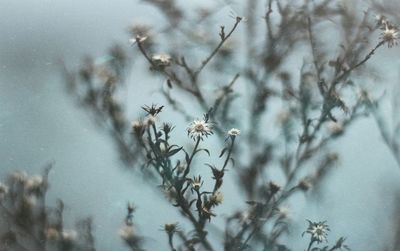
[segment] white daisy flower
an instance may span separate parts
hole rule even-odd
[[[328,231],[331,231],[326,223],[326,221],[322,222],[312,222],[308,220],[309,224],[309,225],[306,231],[304,233],[303,231],[303,236],[306,233],[311,235],[311,241],[315,241],[318,243],[320,243],[327,240]]]
[[[203,119],[201,120],[194,120],[189,126],[187,130],[188,134],[191,138],[195,140],[199,138],[202,139],[203,139],[203,135],[204,136],[208,137],[209,135],[213,134],[212,129],[212,124]]]
[[[387,43],[389,48],[393,47],[393,46],[398,44],[398,40],[399,36],[398,30],[394,27],[386,22],[384,24],[384,28],[381,29],[384,31],[382,31],[380,39],[384,42]]]

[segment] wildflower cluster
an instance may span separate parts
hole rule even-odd
[[[209,149],[201,148],[201,142],[207,137],[213,134],[213,130],[210,113],[206,113],[202,120],[195,120],[189,124],[187,131],[188,137],[195,140],[195,144],[192,150],[186,150],[183,146],[179,146],[171,142],[171,134],[174,128],[170,123],[163,123],[160,127],[155,119],[153,123],[141,124],[140,130],[135,126],[133,130],[141,143],[143,154],[146,158],[146,166],[159,176],[162,189],[168,196],[173,205],[181,209],[184,215],[191,223],[196,233],[196,238],[190,237],[181,230],[179,232],[176,224],[166,224],[164,229],[167,233],[169,244],[174,251],[178,242],[187,248],[194,248],[194,245],[200,244],[207,249],[211,247],[207,237],[207,233],[205,229],[206,223],[216,216],[213,210],[223,202],[223,195],[220,189],[222,185],[224,174],[232,157],[231,156],[236,136],[239,136],[239,129],[234,129],[229,131],[231,135],[231,140],[223,150],[219,158],[225,157],[224,163],[220,169],[213,165],[209,165],[212,171],[214,182],[213,188],[208,190],[204,187],[204,178],[199,175],[190,176],[196,172],[193,161],[201,151],[210,155]],[[162,106],[153,105],[143,107],[146,113],[146,117],[154,117],[159,115],[162,110]],[[175,241],[175,233],[179,233],[176,237],[178,240]],[[137,131],[142,132],[137,135]]]
[[[127,117],[123,112],[124,104],[118,100],[117,90],[124,84],[124,72],[129,64],[121,50],[112,50],[112,61],[103,65],[97,65],[91,61],[85,63],[80,72],[81,83],[72,82],[71,86],[78,87],[75,93],[79,100],[88,107],[106,131],[110,133],[126,166],[135,167],[144,162],[143,171],[153,177],[158,177],[162,191],[191,224],[195,233],[195,238],[173,225],[164,225],[171,250],[202,248],[206,250],[214,250],[207,237],[207,223],[216,216],[217,207],[223,202],[223,184],[229,167],[235,165],[234,174],[247,206],[227,217],[223,241],[225,250],[245,250],[260,246],[266,250],[288,250],[289,245],[282,243],[290,222],[285,208],[293,194],[317,190],[337,163],[338,155],[329,148],[331,142],[343,136],[354,122],[365,116],[372,105],[359,95],[362,83],[369,78],[369,74],[361,75],[379,48],[386,44],[391,48],[398,43],[398,29],[383,16],[378,18],[378,25],[371,22],[369,12],[355,13],[332,1],[298,1],[294,9],[291,1],[267,1],[266,9],[261,10],[253,1],[248,1],[247,13],[260,13],[243,18],[236,15],[229,27],[222,25],[218,34],[207,34],[197,26],[212,19],[211,10],[200,10],[197,15],[184,15],[185,11],[173,1],[149,1],[162,12],[170,25],[165,33],[154,34],[154,28],[142,23],[130,26],[131,43],[136,53],[141,55],[155,81],[162,79],[158,88],[168,105],[188,120],[193,117],[192,107],[184,105],[179,95],[185,96],[195,105],[205,111],[210,107],[214,108],[202,118],[193,120],[186,129],[188,137],[195,142],[191,149],[173,143],[174,126],[168,123],[160,123],[161,105],[144,106],[145,117],[126,126]],[[202,153],[211,154],[208,149],[202,148],[203,142],[213,135],[226,143],[219,156],[223,161],[220,165],[206,164],[211,170],[211,186],[208,178],[197,173],[198,168],[194,160]],[[323,243],[327,236],[327,225],[316,222],[306,232],[312,237],[310,246]],[[335,44],[324,36],[326,31],[344,34],[337,37]],[[270,174],[277,169],[284,179],[278,184]],[[238,26],[245,30],[244,45],[237,37]],[[386,141],[394,153],[399,152],[387,134]],[[373,36],[381,28],[379,41],[374,47]],[[201,43],[207,53],[190,49]],[[291,59],[304,54],[304,59],[289,65]],[[278,126],[270,130],[271,119],[278,122]],[[343,238],[334,247],[343,248]],[[282,113],[271,108],[282,105]],[[233,125],[240,125],[242,132],[235,128],[228,130]],[[166,41],[177,41],[173,43],[156,41],[161,37]],[[133,231],[124,231],[125,236],[131,236]],[[242,158],[232,159],[237,152]],[[237,55],[243,48],[246,53]],[[264,18],[262,22],[258,19],[261,14]],[[258,31],[266,31],[259,37]],[[242,143],[237,145],[238,136]],[[241,25],[247,19],[247,25]]]
[[[6,184],[0,183],[0,221],[5,223],[0,226],[0,247],[5,250],[22,250],[39,251],[48,250],[61,251],[74,250],[81,251],[90,249],[93,250],[94,246],[92,231],[92,223],[90,219],[86,219],[78,222],[76,229],[70,229],[64,226],[63,212],[64,206],[61,200],[56,207],[47,204],[45,199],[48,187],[48,183],[47,179],[51,166],[47,166],[43,175],[36,175],[30,176],[24,172],[15,172],[11,174],[7,180]]]

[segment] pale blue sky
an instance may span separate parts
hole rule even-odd
[[[134,19],[144,19],[155,16],[157,12],[132,0],[61,1],[41,0],[10,1],[0,0],[0,35],[0,156],[1,162],[0,177],[13,170],[26,170],[32,174],[40,171],[42,166],[49,161],[55,161],[56,165],[50,176],[51,189],[50,196],[53,200],[60,196],[67,205],[66,215],[69,220],[90,215],[94,217],[95,227],[99,250],[121,250],[122,245],[116,233],[124,218],[126,200],[135,200],[140,206],[137,215],[139,227],[149,238],[147,243],[150,250],[158,250],[165,245],[163,233],[159,231],[161,224],[177,221],[179,217],[175,210],[166,203],[154,202],[162,198],[138,178],[120,167],[117,155],[107,135],[95,127],[85,112],[79,109],[65,92],[58,63],[61,58],[71,67],[76,67],[85,53],[99,58],[114,41],[127,42],[126,26]],[[306,242],[299,236],[306,224],[304,219],[327,220],[332,230],[332,239],[341,235],[348,236],[349,245],[355,250],[376,250],[384,242],[374,238],[378,231],[389,231],[388,227],[394,195],[400,190],[400,171],[385,146],[381,143],[379,134],[373,121],[366,118],[353,126],[345,137],[333,145],[341,153],[342,159],[329,180],[320,201],[304,207],[304,197],[296,198],[296,204],[291,206],[293,219],[296,223],[291,236],[293,248],[298,250],[298,244]],[[384,69],[390,79],[396,79],[399,67],[399,58],[392,55],[400,50],[383,48],[374,59],[377,64],[392,63]],[[138,107],[146,103],[152,103],[157,96],[152,91],[150,80],[144,79],[142,84],[149,87],[141,97],[136,96],[129,105]],[[235,205],[237,196],[233,192],[225,194],[226,205]],[[227,212],[231,208],[224,208],[221,212]]]

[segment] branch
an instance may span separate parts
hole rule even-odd
[[[202,70],[217,53],[219,50],[232,34],[235,30],[240,22],[242,21],[242,17],[238,17],[240,16],[236,17],[236,21],[233,27],[228,34],[225,34],[224,32],[224,28],[222,25],[221,30],[221,34],[220,32],[221,39],[220,43],[217,46],[211,53],[202,63],[200,67],[194,72],[194,76],[197,77]]]

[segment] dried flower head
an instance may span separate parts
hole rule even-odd
[[[146,126],[144,122],[141,120],[135,120],[137,121],[133,121],[131,125],[132,129],[132,131],[136,136],[140,136],[143,135],[143,134],[145,130],[145,126]]]
[[[269,191],[272,193],[270,194],[274,194],[277,193],[281,188],[281,186],[276,183],[272,181],[268,183]]]
[[[210,198],[210,202],[214,205],[218,205],[222,203],[224,198],[223,194],[221,193],[223,192],[217,191],[211,195]]]
[[[380,39],[384,42],[387,43],[389,48],[393,47],[393,46],[398,44],[398,32],[397,28],[396,28],[387,22],[384,22],[384,26],[382,28],[383,31],[382,31]]]
[[[194,120],[189,126],[187,130],[189,136],[194,140],[199,139],[197,138],[203,139],[203,136],[208,137],[208,136],[213,134],[212,128],[212,124],[208,122],[208,121],[204,119],[200,120],[196,119],[198,120]]]
[[[135,232],[133,226],[132,226],[125,225],[120,228],[118,233],[121,238],[126,241],[129,241],[135,238]]]
[[[161,128],[164,132],[165,134],[169,134],[174,128],[175,127],[171,125],[173,124],[167,123],[163,123],[162,128]]]
[[[229,135],[227,136],[234,137],[239,136],[240,134],[240,130],[235,128],[233,128],[229,130],[227,134]]]
[[[202,186],[203,182],[201,179],[201,178],[200,174],[198,177],[194,177],[191,181],[192,190],[193,189],[197,191],[199,191],[200,187]]]
[[[171,235],[180,230],[179,229],[179,228],[177,223],[171,223],[169,224],[165,224],[163,230],[169,235]]]
[[[148,36],[135,35],[137,36],[133,38],[131,38],[130,37],[129,42],[131,46],[138,42],[141,43],[147,40]]]
[[[344,129],[343,124],[339,122],[331,122],[328,124],[328,128],[330,132],[334,135],[339,135],[343,133]]]
[[[151,59],[152,61],[152,62],[157,69],[162,69],[166,67],[171,65],[171,56],[170,56],[166,54],[155,54],[157,55],[153,55]]]
[[[306,233],[311,235],[311,240],[312,242],[317,241],[315,242],[320,243],[327,240],[328,231],[331,231],[326,223],[326,221],[320,222],[311,222],[310,220],[306,220],[309,222],[309,225],[306,231],[304,233],[303,231],[303,236]]]
[[[298,185],[299,188],[304,191],[308,191],[311,188],[312,184],[308,181],[305,179],[304,179],[300,181]]]
[[[142,109],[147,112],[148,115],[155,116],[159,114],[162,110],[165,107],[163,106],[159,106],[155,104],[150,105],[152,106],[146,106],[148,105],[143,106]]]
[[[211,211],[212,210],[205,207],[202,208],[202,213],[204,217],[210,221],[211,219],[211,217],[215,217],[217,215]]]

